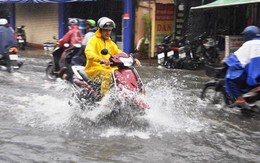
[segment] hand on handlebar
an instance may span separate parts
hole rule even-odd
[[[109,66],[110,65],[110,61],[107,59],[100,58],[98,61],[101,63],[106,64],[104,65]]]
[[[135,57],[134,61],[136,65],[137,63],[137,66],[141,66],[141,62],[137,59]]]

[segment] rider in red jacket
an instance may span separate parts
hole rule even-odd
[[[62,39],[60,39],[58,43],[60,47],[64,46],[65,43],[68,43],[70,45],[77,44],[81,44],[83,37],[81,32],[78,26],[78,20],[73,18],[69,20],[69,31],[64,35]]]
[[[78,20],[74,18],[73,18],[69,20],[69,31],[64,35],[62,39],[59,40],[58,44],[60,47],[64,47],[64,44],[69,44],[69,47],[73,45],[74,44],[80,44],[80,46],[83,39],[83,36],[78,26]],[[66,79],[70,78],[72,74],[72,71],[70,67],[70,63],[67,63],[66,60],[66,49],[61,56],[59,63],[59,65],[61,69],[61,71],[66,70],[67,72],[67,74],[63,75],[63,78]],[[68,48],[67,46],[66,48]]]

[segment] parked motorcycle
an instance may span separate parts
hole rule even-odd
[[[213,104],[218,104],[230,106],[234,103],[235,99],[227,94],[225,90],[225,82],[224,80],[227,69],[228,68],[224,65],[218,64],[214,64],[210,65],[206,65],[205,69],[206,71],[206,75],[210,77],[213,77],[214,79],[206,83],[203,88],[200,97],[203,101],[204,100],[208,101]],[[244,113],[256,113],[260,114],[260,106],[256,105],[255,103],[260,100],[260,93],[258,92],[253,96],[252,97],[252,93],[254,94],[255,93],[250,91],[248,92],[244,92],[243,96],[248,104],[242,107],[241,108],[241,112]]]
[[[123,103],[131,107],[131,115],[135,116],[136,115],[141,115],[145,114],[145,112],[149,107],[148,105],[141,97],[145,92],[144,86],[142,81],[135,68],[133,67],[134,61],[132,56],[125,53],[120,53],[110,58],[111,66],[118,66],[118,70],[116,70],[112,73],[113,83],[110,90],[113,94],[112,100],[119,105],[122,104],[121,98],[124,102]],[[86,110],[84,109],[90,110],[102,99],[100,93],[100,82],[90,80],[84,70],[84,66],[71,66],[74,73],[73,82],[72,89],[73,87],[73,96],[80,105],[82,110]],[[119,113],[122,108],[114,108],[113,115]],[[108,52],[108,49],[103,49],[101,53],[105,56]]]
[[[71,80],[72,74],[71,65],[70,65],[72,57],[80,50],[81,46],[80,44],[75,44],[69,47],[69,44],[66,43],[64,46],[65,47],[61,47],[57,46],[50,55],[52,56],[52,61],[50,61],[47,65],[46,72],[45,70],[47,79],[52,80],[56,80],[56,78],[63,78],[67,80]],[[65,50],[64,58],[65,57],[66,66],[64,67],[60,67],[60,64],[59,64],[61,56]],[[66,77],[65,75],[66,73]]]
[[[24,28],[25,26],[23,25],[21,26],[16,27],[17,31],[16,29],[17,40],[18,48],[22,50],[25,50],[25,48],[27,44],[25,32]]]
[[[167,67],[170,68],[169,59],[173,54],[172,50],[169,47],[172,40],[173,34],[168,34],[170,35],[166,35],[162,40],[161,43],[155,45],[157,52],[158,64],[167,68]]]
[[[3,54],[2,56],[0,53],[0,69],[2,70],[6,70],[11,73],[12,72],[16,70],[20,69],[23,64],[23,62],[19,61],[19,58],[17,52],[18,52],[17,48],[14,47],[9,49],[9,54],[6,56],[9,58],[5,58]]]
[[[218,40],[215,39],[211,36],[206,36],[205,38],[201,38],[199,43],[198,48],[196,53],[203,58],[204,62],[204,64],[210,64],[219,63],[220,59],[219,57],[219,53]]]
[[[179,62],[181,63],[181,66],[183,69],[194,70],[198,69],[203,68],[204,64],[204,59],[203,54],[201,50],[203,45],[201,41],[205,39],[206,33],[202,33],[202,34],[198,36],[193,38],[192,40],[186,39],[184,46],[179,48],[179,55],[182,56]]]

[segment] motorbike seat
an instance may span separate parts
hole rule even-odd
[[[90,80],[85,71],[83,70],[78,70],[79,73],[83,79],[83,80],[88,81]]]

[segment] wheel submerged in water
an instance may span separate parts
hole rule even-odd
[[[224,105],[226,104],[225,102],[225,98],[222,92],[219,92],[215,91],[215,86],[207,86],[209,87],[205,87],[202,92],[201,95],[201,99],[207,101],[208,101],[212,104],[220,104]]]
[[[234,99],[229,96],[228,95],[225,91],[226,90],[216,91],[216,89],[215,84],[210,84],[212,85],[205,86],[202,91],[201,94],[200,98],[203,100],[206,100],[213,104],[230,105],[234,102]]]
[[[56,80],[57,77],[56,76],[54,73],[54,69],[55,70],[53,65],[49,65],[46,69],[46,75],[47,79],[48,79],[52,81]]]

